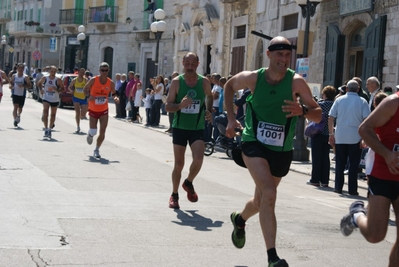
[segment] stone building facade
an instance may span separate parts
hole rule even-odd
[[[60,25],[64,30],[61,42],[64,46],[61,64],[65,69],[82,66],[91,70],[93,74],[97,74],[99,64],[104,61],[110,64],[111,70],[110,77],[114,77],[116,73],[125,73],[132,71],[141,74],[141,78],[144,82],[144,86],[148,86],[148,79],[159,74],[170,76],[173,71],[173,44],[175,19],[173,15],[173,3],[161,0],[155,1],[156,8],[162,8],[166,14],[164,21],[168,25],[159,42],[159,64],[155,66],[156,42],[155,34],[150,31],[149,12],[143,12],[148,5],[147,1],[120,0],[108,1],[105,6],[103,1],[87,0],[82,7],[77,7],[79,1],[63,1],[63,9],[60,14]],[[77,40],[78,28],[81,24],[85,26],[86,39],[81,43]],[[83,14],[81,20],[77,18],[83,8]]]
[[[302,12],[295,0],[242,1],[228,0],[191,0],[176,1],[174,9],[176,19],[174,55],[174,69],[182,71],[181,61],[186,51],[193,51],[198,54],[201,62],[198,69],[198,73],[210,73],[217,72],[224,76],[233,75],[242,70],[254,70],[269,63],[265,53],[270,40],[251,34],[253,30],[272,37],[279,35],[286,37],[294,44],[299,46],[303,45],[303,39],[298,38],[300,30],[305,31],[306,19],[302,16]],[[357,75],[364,80],[371,76],[377,76],[382,83],[382,87],[387,86],[395,87],[399,80],[398,68],[399,64],[398,42],[399,36],[398,20],[399,2],[395,0],[389,0],[373,1],[323,0],[317,7],[314,15],[310,18],[309,61],[310,62],[307,77],[309,83],[319,84],[320,88],[326,85],[340,86],[345,81]],[[294,50],[291,64],[291,68],[295,69],[296,59],[302,57],[302,52]]]
[[[58,24],[58,13],[61,6],[60,1],[54,0],[40,1],[42,0],[20,0],[18,1],[2,1],[2,8],[9,8],[8,2],[11,6],[9,20],[4,20],[5,24],[5,34],[7,37],[7,44],[5,48],[5,54],[4,59],[6,64],[11,68],[13,64],[25,62],[29,66],[56,65],[59,61],[59,48],[56,41],[61,35],[61,30]]]

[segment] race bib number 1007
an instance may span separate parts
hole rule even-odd
[[[284,132],[285,126],[283,125],[278,125],[270,123],[264,122],[260,122],[258,123],[257,134],[257,139],[261,142],[267,145],[282,147],[284,144],[285,130]]]
[[[198,114],[200,110],[200,105],[201,101],[199,100],[192,100],[192,104],[191,105],[186,107],[186,108],[181,109],[181,113],[192,114]]]

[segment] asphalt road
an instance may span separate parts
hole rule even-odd
[[[13,127],[12,104],[8,90],[4,88],[5,94],[0,106],[0,266],[38,267],[49,266],[73,267],[80,266],[169,266],[174,267],[191,266],[267,266],[267,257],[257,215],[250,219],[246,227],[247,243],[243,250],[236,249],[230,241],[232,228],[229,217],[231,211],[240,210],[253,193],[254,185],[246,169],[240,168],[223,153],[218,152],[206,158],[202,169],[194,184],[199,196],[198,203],[189,203],[182,189],[180,192],[180,210],[168,209],[168,201],[171,191],[171,174],[173,163],[171,137],[162,131],[166,129],[167,115],[161,119],[166,128],[153,129],[115,119],[110,117],[106,138],[101,150],[102,160],[91,157],[94,147],[86,143],[86,133],[76,135],[73,109],[59,109],[52,141],[44,140],[41,119],[42,105],[28,98],[21,119],[20,128]],[[287,260],[291,266],[387,266],[389,252],[396,238],[395,224],[392,220],[385,240],[378,244],[368,244],[358,231],[348,237],[343,237],[339,230],[339,223],[353,199],[365,199],[366,194],[365,187],[360,188],[360,197],[349,197],[332,193],[330,189],[322,190],[304,184],[309,177],[296,172],[292,172],[280,183],[276,212],[278,222],[277,249],[279,255]],[[82,132],[88,131],[88,120],[82,122]],[[187,152],[186,163],[191,162],[191,154]],[[110,110],[111,116],[115,113],[113,105]],[[187,165],[182,176],[187,174]]]

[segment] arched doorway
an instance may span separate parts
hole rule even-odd
[[[349,35],[348,54],[348,65],[346,79],[350,79],[354,77],[362,77],[362,73],[364,53],[364,42],[366,27],[365,25],[359,25],[354,31],[350,37]]]
[[[107,62],[109,64],[110,70],[108,73],[108,77],[112,79],[113,75],[112,76],[113,68],[113,48],[111,47],[106,47],[104,50],[104,62]]]

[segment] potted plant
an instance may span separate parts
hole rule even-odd
[[[38,26],[36,28],[36,32],[41,33],[45,30],[41,27],[39,26]]]
[[[56,23],[50,23],[49,26],[51,27],[55,27],[56,25]]]

